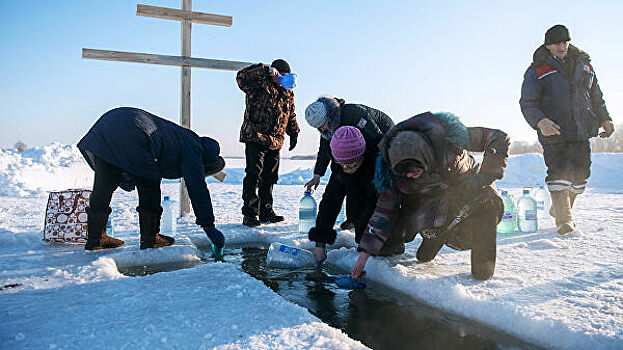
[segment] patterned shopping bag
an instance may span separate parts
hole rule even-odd
[[[43,237],[43,241],[49,242],[70,243],[85,243],[87,238],[87,216],[86,209],[89,204],[90,190],[80,189],[70,189],[65,191],[53,192],[50,193],[47,206],[46,213]]]

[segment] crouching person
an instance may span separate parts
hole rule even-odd
[[[326,259],[326,244],[334,244],[337,234],[333,227],[341,209],[343,200],[346,195],[349,199],[349,212],[355,231],[355,239],[358,244],[365,228],[376,206],[377,194],[373,183],[376,158],[378,151],[377,145],[373,143],[367,143],[362,133],[358,128],[351,126],[342,126],[336,130],[330,142],[331,154],[335,163],[341,167],[341,171],[332,173],[319,205],[319,209],[315,227],[310,230],[308,235],[310,240],[316,242],[316,247],[314,253],[316,260],[320,262]]]
[[[351,272],[353,278],[360,279],[365,275],[364,269],[368,256],[400,254],[404,252],[404,242],[411,242],[418,232],[424,239],[417,252],[417,258],[421,263],[432,260],[444,244],[454,249],[461,250],[471,249],[471,268],[473,277],[479,279],[490,279],[494,273],[496,254],[496,227],[503,215],[503,203],[492,183],[503,177],[508,156],[509,138],[505,133],[499,130],[476,127],[467,128],[452,113],[427,113],[417,115],[398,124],[387,133],[379,145],[380,153],[375,176],[375,184],[379,193],[379,198],[374,212],[359,244],[360,255]],[[467,151],[484,152],[482,164],[476,162]]]
[[[139,204],[137,209],[139,215],[140,237],[140,249],[165,247],[174,244],[174,238],[160,234],[160,219],[162,214],[160,182],[162,178],[174,179],[179,178],[184,179],[197,220],[216,247],[224,247],[224,237],[220,231],[215,228],[213,210],[209,192],[205,180],[206,176],[219,172],[225,165],[224,159],[219,156],[220,150],[218,142],[208,137],[200,137],[190,130],[137,108],[123,107],[111,110],[100,117],[89,131],[78,143],[78,147],[90,166],[96,172],[88,211],[88,236],[85,250],[94,250],[121,247],[124,241],[106,235],[107,220],[111,212],[110,204],[113,192],[119,187],[127,191],[137,188]]]

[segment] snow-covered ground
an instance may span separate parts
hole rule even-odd
[[[207,263],[186,269],[140,277],[126,277],[118,272],[117,267],[172,262],[191,262],[203,258],[197,246],[207,246],[208,240],[189,218],[179,221],[176,246],[155,250],[138,250],[137,193],[115,192],[113,203],[116,236],[125,240],[125,248],[109,251],[85,252],[81,246],[51,245],[40,242],[48,190],[91,186],[92,173],[73,146],[54,144],[21,153],[0,152],[0,345],[1,349],[46,348],[275,348],[365,348],[361,344],[323,323],[302,308],[287,302],[236,266],[225,263]],[[431,263],[419,264],[414,258],[420,239],[408,244],[406,253],[400,257],[370,259],[367,266],[368,277],[431,305],[490,325],[544,347],[570,349],[623,349],[623,188],[618,179],[623,170],[623,154],[595,154],[589,188],[578,201],[573,213],[581,229],[565,238],[556,234],[551,220],[544,222],[537,233],[499,235],[496,271],[493,279],[483,282],[470,278],[469,252],[457,252],[445,247]],[[275,187],[275,210],[287,217],[283,223],[252,228],[240,226],[242,159],[228,160],[226,183],[209,183],[219,228],[225,233],[228,243],[283,242],[311,249],[313,245],[297,229],[297,204],[302,192],[302,185],[311,175],[312,161],[282,160],[280,184]],[[545,169],[541,155],[529,154],[510,158],[506,177],[496,185],[518,196],[523,185],[535,186],[542,183]],[[328,262],[349,271],[356,258],[354,234],[342,231],[330,252]],[[164,183],[163,193],[177,199],[178,183]],[[323,186],[314,195],[319,201]]]

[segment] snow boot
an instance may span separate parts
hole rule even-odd
[[[148,211],[138,207],[136,209],[139,214],[140,238],[140,249],[157,248],[169,246],[175,242],[174,238],[160,234],[160,221],[162,213],[162,208],[160,207],[158,211]]]
[[[124,241],[106,235],[107,224],[108,218],[111,212],[111,208],[101,211],[93,211],[89,208],[86,209],[88,215],[87,224],[88,230],[87,241],[85,245],[85,249],[90,251],[95,250],[117,248],[124,245]]]
[[[259,219],[260,223],[276,223],[280,222],[284,220],[284,216],[276,215],[272,209],[269,213],[265,214],[260,214]]]
[[[343,230],[353,230],[354,228],[354,226],[353,222],[347,219],[348,220],[346,220],[340,224],[340,229]]]
[[[549,191],[552,199],[552,205],[551,212],[555,219],[555,223],[559,234],[564,235],[573,231],[575,227],[571,214],[571,207],[572,203],[571,198],[575,199],[576,195],[571,193],[567,190],[560,191]]]
[[[259,222],[255,216],[248,215],[244,215],[242,224],[245,226],[251,227],[255,227],[260,226],[261,223]]]

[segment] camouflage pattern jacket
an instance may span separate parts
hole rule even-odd
[[[239,71],[236,79],[240,88],[246,95],[246,106],[243,123],[241,128],[239,141],[244,143],[251,142],[260,144],[271,150],[281,150],[284,140],[284,133],[296,138],[300,130],[296,120],[294,101],[294,93],[285,89],[271,79],[268,66],[260,63],[245,68]]]
[[[475,197],[485,187],[495,180],[503,177],[507,163],[509,143],[509,137],[501,130],[478,127],[465,127],[456,116],[448,113],[433,114],[429,112],[417,115],[398,124],[387,133],[379,145],[380,152],[375,173],[375,184],[379,193],[376,207],[357,249],[376,256],[394,228],[399,216],[405,215],[409,217],[412,232],[407,232],[406,242],[412,240],[417,233],[421,233],[425,230],[441,230],[455,217],[461,207]],[[435,152],[437,167],[430,172],[423,181],[414,181],[392,173],[387,151],[391,140],[398,132],[406,130],[420,132],[428,139]],[[484,152],[482,165],[476,161],[467,151]],[[481,178],[486,178],[488,183],[477,182]]]

